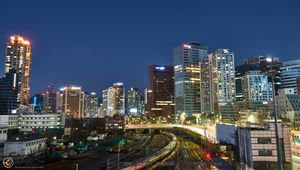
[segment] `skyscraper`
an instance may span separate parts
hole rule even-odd
[[[175,83],[175,115],[178,116],[182,114],[185,115],[190,116],[193,114],[197,114],[201,113],[200,94],[200,72],[199,63],[200,59],[207,58],[207,51],[208,51],[207,47],[199,43],[189,42],[191,43],[185,43],[178,47],[173,50],[173,54]]]
[[[63,111],[65,114],[69,114],[75,118],[79,119],[80,118],[84,117],[84,93],[81,89],[81,87],[79,87],[70,85],[61,89],[61,90],[63,94]]]
[[[138,116],[136,115],[141,115],[142,113],[142,103],[143,105],[142,100],[141,91],[137,88],[131,88],[128,90],[127,103],[127,114],[129,115]]]
[[[170,117],[174,115],[174,71],[173,66],[150,65],[149,65],[148,68],[148,85],[147,104],[147,116],[151,117],[154,116],[154,117],[161,116],[165,117],[169,116]]]
[[[108,88],[107,91],[107,95],[104,99],[103,97],[103,108],[104,106],[104,102],[105,98],[107,99],[106,103],[106,108],[104,108],[106,111],[106,115],[112,117],[116,115],[124,115],[125,113],[125,89],[123,85],[124,84],[120,82],[118,83],[114,83],[113,86]],[[105,90],[104,92],[106,92]]]
[[[98,117],[98,97],[95,92],[92,92],[88,94],[87,92],[85,95],[85,110],[84,108],[85,112],[85,117],[90,117],[95,118],[93,117]]]
[[[61,95],[59,92],[54,91],[52,86],[50,85],[48,85],[48,88],[46,92],[44,93],[43,94],[43,108],[44,112],[49,113],[55,113],[60,112],[58,111],[62,109],[60,108],[59,107],[59,99]]]
[[[233,103],[235,100],[235,74],[234,57],[234,53],[226,49],[218,49],[213,53],[208,55],[208,63],[204,59],[204,63],[201,62],[200,65],[203,65],[205,67],[211,67],[206,69],[201,69],[202,73],[200,74],[207,74],[209,68],[209,74],[210,78],[205,78],[205,82],[209,81],[209,85],[201,86],[201,91],[204,91],[209,99],[205,99],[205,104],[210,106],[205,106],[206,108],[205,112],[210,113],[221,113],[222,119],[230,119],[234,120],[236,115],[233,108]],[[208,91],[210,95],[207,95]],[[213,109],[209,111],[208,109]]]
[[[0,115],[7,115],[11,114],[16,113],[18,108],[17,104],[18,94],[18,88],[17,83],[19,78],[18,75],[14,69],[12,69],[8,72],[4,74],[6,75],[2,78],[0,78]]]
[[[22,37],[18,35],[10,36],[10,40],[7,44],[6,49],[6,54],[4,70],[4,74],[8,73],[10,69],[14,69],[19,76],[19,79],[17,83],[18,88],[18,97],[17,101],[18,105],[23,105],[28,106],[29,104],[29,99],[30,81],[31,59],[31,49],[29,41],[26,40]]]
[[[208,59],[207,57],[206,59],[202,59],[200,62],[200,89],[201,109],[201,113],[209,114],[213,114],[214,112],[214,107],[213,102],[214,104],[213,97],[214,95],[211,87],[212,83],[211,79],[212,73],[211,68],[212,68]]]
[[[281,67],[280,68],[280,73],[281,89],[290,88],[294,88],[296,93],[297,89],[297,78],[300,77],[300,59],[297,60],[293,60],[285,62],[283,62],[283,66]]]

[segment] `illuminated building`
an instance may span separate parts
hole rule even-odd
[[[100,110],[101,114],[102,117],[106,115],[107,113],[107,103],[108,97],[107,99],[108,89],[104,89],[106,90],[102,90],[102,97],[101,112]]]
[[[61,112],[62,110],[62,98],[61,100],[62,94],[58,91],[54,91],[52,86],[50,85],[49,85],[47,90],[44,94],[43,92],[43,111],[47,113],[54,113]]]
[[[255,70],[259,70],[258,66],[249,64],[243,64],[245,65],[236,66],[235,69],[235,77],[236,93],[236,101],[243,101],[244,99],[244,97],[242,85],[242,78],[245,74],[248,71]]]
[[[70,85],[61,89],[63,96],[63,113],[73,116],[75,118],[83,118],[84,114],[84,93],[81,89],[81,87],[79,87]]]
[[[90,117],[95,118],[93,117],[98,117],[98,98],[95,92],[93,92],[89,94],[85,94],[85,104],[84,102],[85,108],[84,107],[85,112],[85,117]]]
[[[162,116],[165,117],[170,117],[174,115],[174,71],[173,66],[150,65],[149,65],[148,68],[148,84],[147,105],[147,116],[152,117]]]
[[[237,119],[236,114],[233,108],[233,103],[235,100],[235,72],[234,57],[234,53],[226,49],[218,49],[213,53],[209,55],[208,60],[209,58],[209,66],[211,67],[210,80],[211,81],[210,88],[211,100],[210,98],[211,103],[209,108],[213,108],[210,113],[220,113],[223,120],[228,119],[233,120]]]
[[[2,78],[0,78],[0,115],[8,115],[16,113],[18,108],[17,102],[18,94],[18,88],[17,83],[19,78],[18,74],[19,75],[14,69],[12,69],[8,72],[4,74],[6,75]]]
[[[138,116],[136,115],[141,115],[142,113],[142,108],[143,110],[142,103],[143,105],[142,100],[141,91],[137,88],[131,88],[128,90],[127,103],[127,114],[129,115]]]
[[[254,71],[249,71],[245,73],[245,74],[242,78],[242,86],[244,97],[246,101],[271,101],[273,100],[272,87],[272,83],[268,81],[268,76],[262,74],[260,70],[252,70]]]
[[[41,113],[43,110],[43,95],[41,94],[36,94],[30,98],[30,112],[34,112]]]
[[[197,43],[185,43],[178,47],[173,50],[174,73],[175,81],[175,114],[178,118],[181,115],[185,115],[190,116],[193,114],[197,114],[201,113],[200,98],[200,72],[199,63],[200,59],[207,58],[207,47],[201,44]]]
[[[300,77],[298,77],[297,80],[297,91],[299,95],[300,93]]]
[[[280,78],[281,84],[280,88],[282,89],[287,88],[294,88],[296,93],[297,89],[297,78],[300,77],[300,59],[297,60],[295,60],[284,62],[283,61],[283,65],[284,66],[280,67]]]
[[[124,115],[125,113],[125,90],[123,84],[124,83],[114,83],[112,87],[110,87],[102,92],[106,93],[108,94],[103,94],[103,109],[106,110],[106,115],[112,117],[116,115]],[[105,107],[107,108],[104,108]]]
[[[266,75],[268,75],[271,70],[274,70],[276,73],[276,75],[274,79],[275,85],[275,87],[276,93],[280,87],[279,69],[282,65],[282,63],[278,57],[264,56],[254,56],[256,57],[252,57],[245,59],[244,60],[244,65],[254,65],[258,67],[258,70],[261,70],[262,73]]]
[[[17,74],[19,74],[19,79],[17,83],[18,88],[18,97],[17,101],[18,105],[22,105],[27,106],[29,105],[30,77],[31,65],[31,49],[29,41],[26,40],[22,37],[18,35],[10,36],[10,40],[7,44],[6,49],[6,53],[4,70],[4,74],[8,73],[10,69],[15,69]]]
[[[210,64],[208,59],[202,59],[200,62],[200,93],[201,103],[200,101],[201,107],[201,113],[210,114],[212,114],[214,109],[213,107],[214,107],[212,103],[213,103],[213,94],[211,91],[211,69]]]

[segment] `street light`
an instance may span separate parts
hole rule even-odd
[[[278,170],[282,170],[283,169],[282,165],[281,154],[281,147],[279,142],[280,142],[279,138],[278,123],[278,117],[277,112],[275,94],[276,96],[275,89],[275,79],[274,81],[276,74],[276,70],[273,70],[273,63],[271,63],[271,68],[269,74],[271,77],[272,81],[272,85],[273,101],[273,110],[275,122],[275,130],[276,140],[277,154]],[[268,60],[267,62],[272,62],[272,60]]]

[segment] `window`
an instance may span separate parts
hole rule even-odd
[[[270,144],[271,142],[271,138],[269,137],[261,137],[257,138],[257,143],[260,144]]]
[[[261,156],[272,156],[272,150],[268,150],[264,149],[262,150],[258,150],[258,155]]]

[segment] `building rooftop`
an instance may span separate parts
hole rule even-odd
[[[17,139],[6,141],[9,142],[24,142],[37,140],[42,139],[46,139],[48,138],[37,136],[30,136],[32,137],[27,137],[15,138]]]

